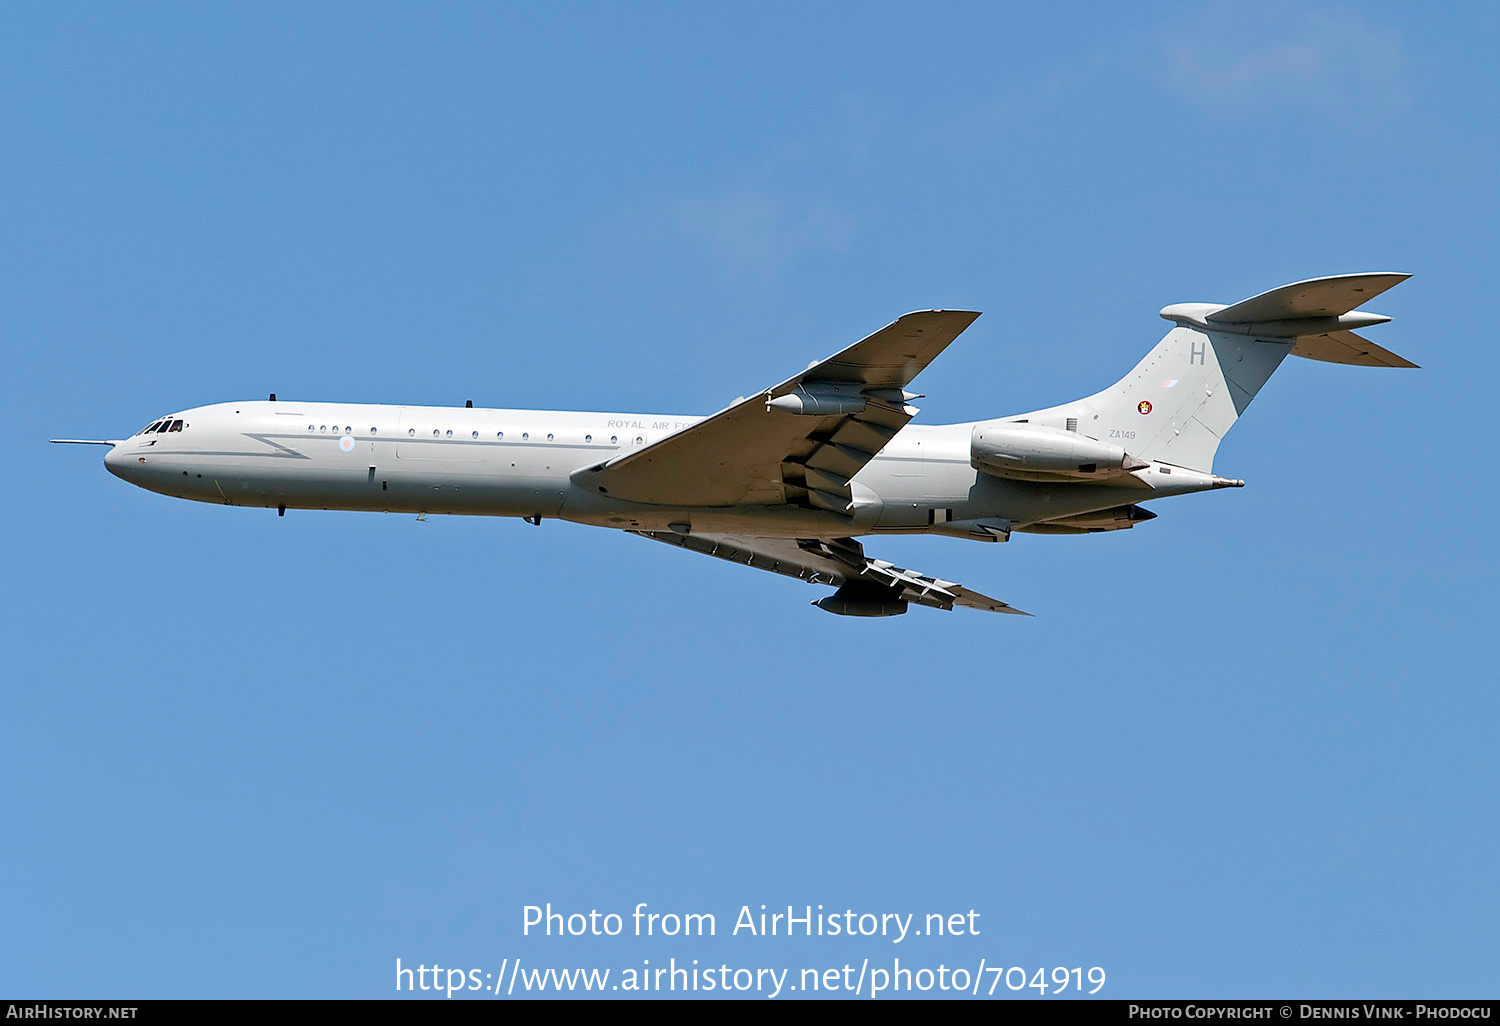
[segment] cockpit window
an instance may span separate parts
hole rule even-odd
[[[169,432],[180,432],[183,427],[183,421],[179,419],[172,422],[169,428]]]
[[[152,433],[159,426],[159,422],[154,421],[150,424],[137,433],[142,435]]]
[[[170,420],[163,420],[158,427],[156,433],[165,433],[168,429],[170,425]]]

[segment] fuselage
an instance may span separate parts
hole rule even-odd
[[[271,401],[207,405],[177,413],[114,445],[104,461],[111,472],[132,484],[163,494],[212,503],[259,507],[554,518],[621,529],[659,531],[691,524],[693,531],[797,537],[831,537],[875,533],[954,533],[949,524],[1001,516],[1017,528],[1210,486],[1205,480],[1156,475],[1155,466],[1122,484],[1060,484],[999,478],[973,469],[970,458],[971,423],[932,426],[908,425],[853,479],[854,506],[848,518],[785,505],[690,508],[634,503],[598,494],[573,482],[572,474],[633,451],[704,419],[697,416]]]
[[[1090,396],[1028,413],[955,424],[916,425],[911,381],[979,315],[971,310],[917,310],[764,391],[743,398],[711,416],[351,404],[267,400],[202,406],[161,418],[125,440],[53,439],[68,444],[106,444],[110,472],[147,490],[203,502],[279,509],[313,509],[550,518],[629,531],[710,556],[838,589],[815,604],[838,615],[895,616],[912,604],[1016,614],[1015,607],[980,592],[869,556],[853,536],[890,533],[935,534],[988,542],[1008,541],[1014,532],[1077,534],[1124,530],[1157,516],[1141,502],[1245,484],[1213,474],[1214,456],[1225,435],[1286,356],[1372,366],[1415,366],[1349,331],[1389,318],[1345,313],[1406,277],[1383,272],[1295,282],[1233,305],[1173,305],[1162,312],[1174,325],[1125,377]]]

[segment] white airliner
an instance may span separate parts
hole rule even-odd
[[[1013,532],[1078,534],[1127,529],[1154,517],[1143,501],[1244,484],[1212,474],[1213,456],[1223,436],[1287,354],[1335,363],[1393,367],[1416,366],[1354,333],[1391,318],[1355,309],[1409,275],[1370,272],[1302,281],[1229,305],[1177,303],[1160,311],[1175,326],[1126,377],[1088,398],[1030,413],[952,425],[913,425],[910,384],[979,314],[946,309],[911,313],[808,369],[707,417],[274,401],[232,402],[193,408],[158,418],[128,440],[53,440],[110,446],[105,467],[131,484],[176,497],[241,506],[523,517],[536,525],[546,517],[623,530],[697,552],[838,589],[813,603],[828,612],[866,617],[904,613],[909,605],[1021,612],[964,586],[867,556],[856,535],[922,533],[989,542],[1008,541]]]

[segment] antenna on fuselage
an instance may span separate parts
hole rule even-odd
[[[276,394],[273,392],[269,394],[268,401],[272,402],[276,401]]]

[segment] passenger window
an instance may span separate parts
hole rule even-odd
[[[585,439],[585,443],[592,443],[592,434],[586,434]]]
[[[504,432],[497,432],[497,440],[502,440],[504,437]]]
[[[181,432],[183,425],[183,420],[174,420],[168,430],[171,432]]]

